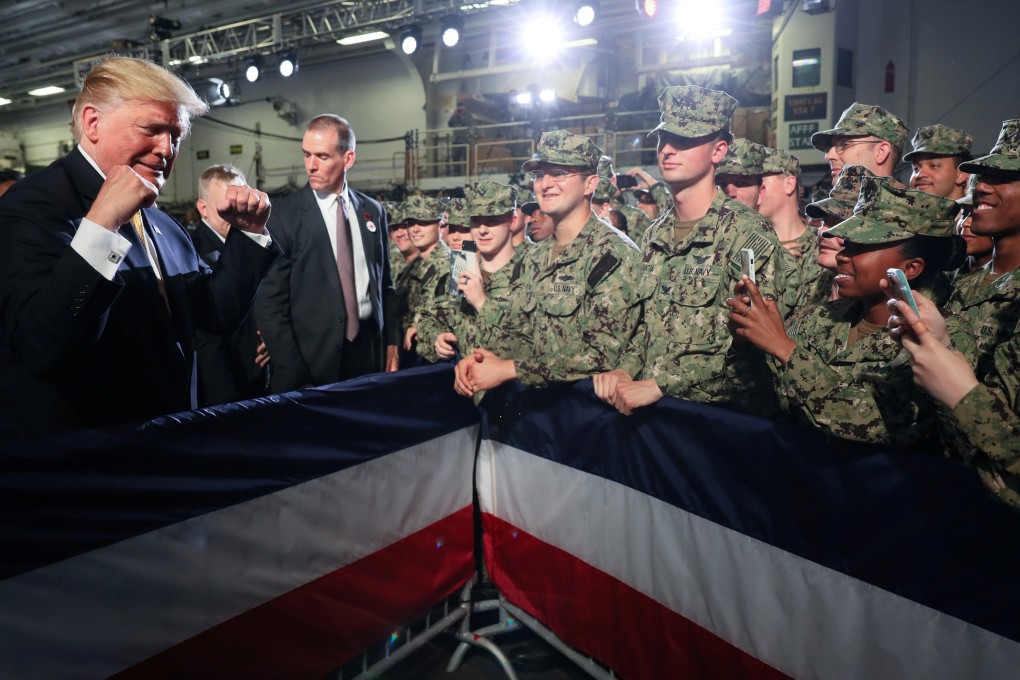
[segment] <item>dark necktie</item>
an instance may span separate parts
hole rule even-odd
[[[352,241],[350,230],[347,220],[342,196],[338,196],[337,205],[337,222],[336,233],[337,255],[337,265],[342,291],[346,313],[346,319],[345,336],[348,341],[353,341],[359,331],[359,319],[357,293],[355,285],[354,264]]]

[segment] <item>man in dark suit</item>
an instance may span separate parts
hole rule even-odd
[[[248,314],[237,330],[230,333],[210,333],[200,330],[196,331],[196,347],[198,355],[199,394],[201,406],[209,406],[253,398],[268,394],[267,371],[268,356],[258,350],[261,343],[252,314]],[[247,184],[243,172],[231,165],[217,164],[205,169],[199,179],[199,195],[195,205],[202,219],[192,236],[198,254],[210,268],[214,269],[225,248],[231,226],[218,212],[216,206],[222,200],[230,186]]]
[[[346,119],[326,113],[310,121],[301,144],[309,183],[300,191],[278,202],[268,227],[283,253],[266,277],[255,304],[256,321],[272,359],[271,390],[277,392],[327,384],[373,372],[396,369],[399,332],[387,247],[387,217],[380,203],[348,187],[347,173],[355,162],[355,135]]]
[[[229,331],[243,319],[263,275],[278,252],[264,232],[270,209],[267,195],[244,186],[230,187],[217,209],[233,226],[215,272],[201,262],[185,230],[153,205],[170,172],[192,117],[208,109],[187,84],[167,70],[143,60],[119,57],[104,60],[89,73],[73,108],[72,129],[79,145],[70,154],[19,182],[0,199],[0,441],[152,417],[196,407],[194,337],[196,328],[217,332]]]

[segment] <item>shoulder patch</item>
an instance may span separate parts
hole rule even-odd
[[[593,289],[619,266],[621,260],[610,252],[603,255],[590,272],[586,282],[589,289]]]

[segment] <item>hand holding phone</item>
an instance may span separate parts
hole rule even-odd
[[[889,284],[896,298],[900,299],[907,303],[916,314],[920,317],[920,312],[914,297],[907,278],[902,270],[897,268],[890,268],[886,270]]]

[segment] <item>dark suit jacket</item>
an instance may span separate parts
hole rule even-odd
[[[254,398],[268,393],[266,369],[258,366],[254,361],[258,344],[257,331],[253,316],[250,312],[241,323],[237,330],[231,333],[210,333],[200,330],[196,330],[196,348],[198,356],[199,398],[200,405],[209,406]],[[201,222],[192,237],[198,255],[210,268],[215,269],[226,244],[207,224]]]
[[[196,407],[194,340],[196,327],[213,333],[234,330],[249,308],[258,284],[279,250],[274,245],[266,250],[243,234],[231,234],[215,273],[202,263],[184,227],[156,208],[143,210],[159,259],[169,305],[162,298],[156,278],[130,224],[119,230],[134,245],[109,282],[68,246],[102,185],[102,178],[77,149],[45,169],[28,176],[0,198],[0,440],[141,419]]]
[[[336,261],[323,218],[311,187],[307,186],[275,204],[268,228],[283,252],[266,277],[255,303],[255,317],[272,360],[271,385],[273,393],[293,390],[309,384],[318,385],[330,384],[350,377],[340,374],[346,317]],[[360,228],[370,275],[369,293],[375,320],[382,332],[378,338],[380,357],[385,357],[384,344],[398,345],[400,333],[389,266],[386,213],[378,202],[357,191],[349,190]]]

